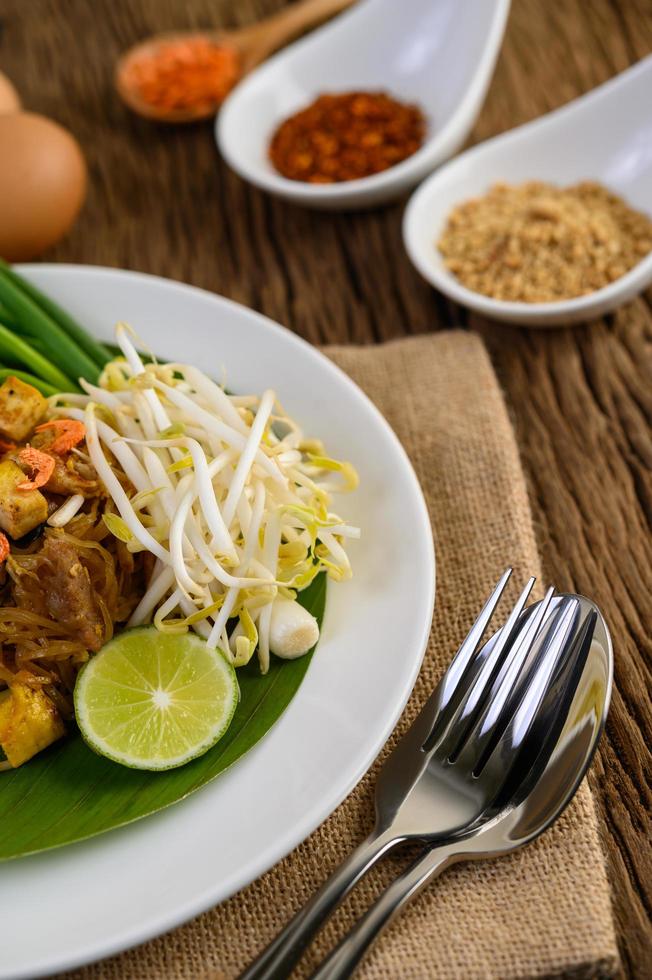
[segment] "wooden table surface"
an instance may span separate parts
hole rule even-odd
[[[421,281],[404,254],[400,230],[402,204],[367,213],[336,215],[302,211],[266,196],[241,182],[217,157],[210,126],[161,129],[130,116],[111,93],[111,70],[119,51],[150,32],[177,27],[243,24],[282,5],[282,0],[60,0],[4,0],[0,7],[0,65],[20,88],[27,106],[69,125],[83,145],[92,171],[89,199],[73,233],[45,259],[125,267],[160,274],[206,287],[261,311],[315,343],[348,342],[367,343],[460,325],[484,334],[508,400],[530,486],[533,511],[546,573],[558,588],[589,594],[599,603],[613,632],[616,660],[616,682],[608,728],[590,778],[600,806],[625,977],[652,978],[652,824],[651,816],[652,674],[652,538],[649,531],[652,506],[652,293],[638,299],[612,316],[572,329],[522,331],[484,322],[442,298]],[[585,92],[652,52],[652,0],[514,0],[505,41],[488,97],[471,138],[476,142],[536,117]]]

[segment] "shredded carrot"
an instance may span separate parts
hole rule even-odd
[[[10,452],[16,449],[16,444],[10,441],[0,438],[0,453],[5,453]]]
[[[33,490],[45,485],[51,477],[55,467],[56,463],[55,459],[50,455],[33,448],[28,446],[21,450],[18,456],[20,463],[29,468],[34,474],[32,478],[21,482],[17,486],[17,490]]]
[[[4,533],[0,532],[0,564],[4,562],[9,555],[10,551],[10,547],[8,539]]]
[[[235,48],[215,43],[201,36],[159,43],[153,51],[139,54],[125,68],[125,82],[135,89],[143,100],[153,106],[166,110],[211,110],[222,102],[241,74],[240,57]]]
[[[69,451],[85,438],[86,432],[85,425],[81,421],[70,419],[55,419],[42,424],[36,427],[35,431],[40,432],[48,429],[52,429],[56,432],[56,437],[48,446],[48,450],[61,455]]]

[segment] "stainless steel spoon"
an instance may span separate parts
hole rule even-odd
[[[490,820],[468,829],[454,839],[432,847],[396,879],[346,936],[313,975],[312,980],[338,980],[349,977],[366,950],[384,928],[431,879],[457,862],[498,856],[521,847],[543,833],[559,816],[575,794],[589,766],[603,730],[610,701],[613,673],[613,653],[608,629],[597,607],[584,597],[577,597],[580,628],[575,657],[562,664],[541,706],[537,724],[531,735],[532,765],[521,785],[512,788],[513,797],[496,801],[496,815]],[[532,615],[532,607],[521,616],[524,626]],[[567,596],[553,598],[552,607],[564,602]],[[486,646],[490,649],[499,639],[498,633]]]
[[[581,600],[573,595],[554,598],[552,588],[543,601],[522,612],[535,579],[529,580],[503,628],[483,647],[481,641],[511,574],[506,571],[461,646],[453,662],[421,712],[384,763],[376,784],[376,823],[373,831],[247,970],[240,980],[278,980],[287,976],[311,938],[339,902],[381,856],[400,842],[411,839],[441,842],[493,818],[506,795],[514,796],[514,779],[520,785],[534,762],[523,754],[527,743],[541,745],[541,733],[536,730],[547,694],[561,687],[563,693],[576,678],[568,675],[584,656]],[[547,721],[545,732],[555,728]]]

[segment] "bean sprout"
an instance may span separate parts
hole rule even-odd
[[[305,439],[299,425],[282,410],[272,389],[257,395],[232,396],[197,368],[179,363],[163,365],[142,361],[127,327],[119,324],[115,334],[124,358],[108,363],[97,386],[84,383],[84,395],[56,395],[50,399],[51,414],[82,420],[86,423],[88,455],[117,510],[106,524],[132,551],[147,550],[158,558],[146,591],[129,621],[129,627],[152,622],[162,631],[179,632],[192,627],[213,647],[219,646],[239,666],[248,660],[256,646],[262,672],[269,668],[272,607],[277,596],[285,603],[323,571],[338,581],[350,577],[351,567],[344,545],[360,533],[330,509],[333,494],[354,488],[356,477],[351,465],[325,456],[321,443]],[[79,504],[71,497],[49,520],[66,522]],[[134,490],[124,485],[113,470],[115,458]]]

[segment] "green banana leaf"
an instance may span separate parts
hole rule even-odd
[[[123,767],[93,753],[77,733],[51,747],[17,770],[0,773],[0,860],[21,856],[82,840],[145,817],[181,800],[213,779],[235,762],[265,735],[293,698],[307,670],[314,651],[296,660],[285,662],[274,657],[268,673],[262,676],[255,661],[238,671],[241,699],[226,735],[203,756],[180,768],[158,773],[144,772]],[[298,598],[321,624],[325,605],[326,576],[322,573]]]

